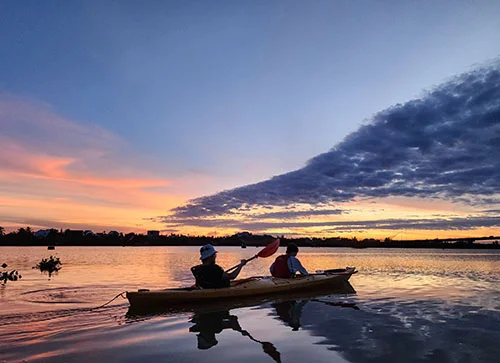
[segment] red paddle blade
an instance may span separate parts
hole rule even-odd
[[[280,239],[276,239],[276,240],[272,242],[269,244],[258,253],[257,256],[261,258],[265,258],[270,256],[274,254],[278,249],[279,247]]]

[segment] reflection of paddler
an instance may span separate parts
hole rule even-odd
[[[356,309],[354,310],[359,310],[355,303],[351,303],[335,302],[325,301],[317,299],[311,299],[309,300],[302,300],[298,301],[294,300],[288,301],[278,302],[271,304],[275,309],[278,317],[281,321],[287,324],[291,327],[293,331],[297,331],[301,327],[300,322],[301,317],[304,306],[310,301],[322,303],[328,305]]]
[[[282,321],[286,323],[291,327],[293,331],[297,331],[300,327],[300,320],[302,313],[303,307],[307,304],[308,300],[304,300],[298,301],[293,300],[291,301],[287,301],[271,304],[275,308],[278,316]]]
[[[197,336],[198,344],[198,349],[209,349],[218,344],[218,342],[215,335],[220,333],[225,329],[231,329],[239,332],[250,339],[262,345],[263,351],[270,356],[277,362],[280,363],[280,354],[271,342],[263,342],[256,339],[247,331],[242,329],[239,324],[237,316],[232,315],[227,311],[223,311],[204,313],[198,313],[194,315],[190,321],[196,324],[189,328],[189,332],[198,332]]]
[[[198,332],[197,339],[198,337],[198,349],[208,349],[217,344],[218,342],[215,337],[215,334],[219,334],[225,329],[230,329],[238,331],[242,330],[239,324],[236,316],[229,314],[229,311],[217,311],[219,312],[214,312],[199,314],[195,314],[190,321],[196,324],[189,329],[190,332]]]

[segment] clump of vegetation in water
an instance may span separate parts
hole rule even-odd
[[[14,270],[10,271],[1,271],[0,274],[0,281],[3,281],[3,284],[6,284],[7,281],[17,281],[17,280],[22,278],[22,277],[18,272],[17,270]],[[2,269],[5,269],[9,266],[5,263],[4,263],[1,265]]]
[[[61,268],[62,263],[61,263],[59,258],[57,257],[50,256],[47,260],[47,258],[42,259],[37,265],[32,268],[37,269],[38,269],[42,272],[48,272],[49,276],[50,277],[54,272],[58,272]]]

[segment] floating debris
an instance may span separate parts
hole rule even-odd
[[[5,284],[6,284],[7,281],[17,281],[17,280],[22,278],[22,275],[19,274],[17,270],[13,270],[11,271],[1,271],[0,274],[0,281],[4,282],[2,283]],[[0,266],[4,269],[5,269],[9,266],[5,263],[4,263]]]
[[[37,269],[38,269],[42,272],[48,272],[50,278],[54,272],[58,272],[61,268],[62,263],[61,263],[59,258],[58,257],[50,256],[47,260],[47,258],[42,259],[37,265],[32,268]]]

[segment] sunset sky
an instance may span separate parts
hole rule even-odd
[[[350,236],[400,239],[500,235],[500,20],[500,2],[492,1],[117,1],[6,1],[0,2],[0,225],[10,232],[20,227],[131,231],[143,233],[150,228],[169,233],[224,235],[241,231],[296,236]]]

